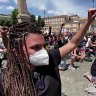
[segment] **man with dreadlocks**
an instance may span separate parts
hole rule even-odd
[[[86,23],[82,29],[77,33],[76,33],[70,41],[65,45],[57,49],[52,49],[51,51],[47,52],[44,46],[45,45],[45,41],[41,31],[35,26],[34,26],[30,23],[27,22],[19,23],[11,27],[8,33],[8,37],[6,34],[6,32],[2,31],[2,36],[6,47],[7,45],[6,35],[8,38],[8,61],[7,68],[3,71],[2,90],[4,90],[2,96],[61,96],[61,82],[59,74],[58,66],[60,63],[62,57],[64,57],[69,54],[72,50],[74,50],[86,33],[90,25],[94,20],[96,16],[96,9],[92,9],[88,11],[88,19]]]

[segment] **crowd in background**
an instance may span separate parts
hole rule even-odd
[[[75,64],[73,63],[78,62],[82,63],[84,61],[89,62],[91,63],[92,61],[91,56],[92,54],[95,58],[96,56],[96,32],[92,33],[94,34],[91,33],[87,33],[84,37],[82,41],[78,45],[70,54],[69,52],[69,55],[64,58],[61,59],[61,63],[58,67],[59,70],[64,71],[67,69],[72,70],[76,70],[77,68]],[[53,34],[50,30],[48,34],[47,33],[43,34],[46,42],[45,47],[47,50],[48,51],[53,50],[51,49],[56,49],[68,43],[75,34],[76,33],[72,33],[70,32],[66,29],[61,28],[60,33],[60,37],[58,34],[54,33]],[[4,45],[2,39],[2,35],[0,38],[0,67],[1,69],[5,67],[6,67],[6,63],[1,62],[8,59],[6,57],[7,50]],[[92,74],[88,72],[83,75],[89,80],[89,81],[93,83],[93,79],[95,83],[96,81],[96,75],[92,77]],[[96,69],[93,68],[95,68],[94,65],[96,65],[96,60],[94,60],[93,64],[91,69],[95,69],[90,71],[94,72],[92,73],[94,74],[96,73]],[[67,58],[68,59],[70,60],[70,64],[68,66],[66,62]],[[85,90],[89,91],[92,89],[87,89]]]
[[[94,55],[96,58],[96,32],[92,33],[87,33],[84,37],[82,41],[81,40],[80,45],[79,43],[76,49],[74,49],[69,55],[71,60],[70,64],[71,62],[72,64],[77,61],[82,63],[83,61],[84,60],[88,62],[92,62],[91,55]],[[50,34],[44,34],[45,39],[47,43],[46,44],[46,49],[48,50],[52,49],[57,48],[59,47],[58,42],[58,34],[52,33],[53,34],[48,35]],[[71,40],[69,39],[73,38],[71,37],[75,35],[75,33],[68,32],[68,30],[63,31],[68,34],[67,35],[67,36],[64,37],[63,35],[63,40],[64,44],[65,44],[69,41]],[[73,68],[68,68],[73,70],[75,69]],[[61,39],[62,37],[62,36],[60,37]]]
[[[82,41],[81,40],[80,44],[78,44],[77,48],[76,48],[65,58],[64,59],[64,60],[69,58],[71,59],[70,64],[68,68],[69,69],[74,70],[76,69],[74,63],[75,62],[80,62],[82,63],[85,59],[85,61],[90,62],[92,61],[91,56],[91,54],[95,56],[96,58],[96,32],[92,32],[94,33],[87,33],[84,37]],[[62,29],[60,33],[62,35],[58,36],[58,33],[52,33],[50,29],[49,32],[50,33],[43,33],[46,43],[45,46],[47,50],[48,51],[52,49],[55,49],[60,47],[68,43],[75,34],[75,33],[70,32],[66,29],[64,28],[60,28]],[[0,67],[2,67],[2,60],[6,59],[6,54],[7,50],[4,46],[2,39],[2,35],[0,38]],[[63,71],[66,70],[66,60],[65,62],[62,62],[62,59],[61,62],[61,63],[65,63],[65,64],[60,64],[64,66],[63,67],[64,68],[59,68],[61,67],[62,67],[63,66],[60,66],[58,68]],[[59,39],[62,39],[61,42],[59,42]],[[63,42],[62,44],[59,43]]]

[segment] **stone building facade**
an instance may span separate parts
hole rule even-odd
[[[52,31],[52,32],[56,32],[57,33],[60,29],[60,25],[63,23],[65,23],[64,29],[65,28],[69,30],[69,32],[78,32],[79,29],[83,26],[87,19],[88,18],[81,18],[77,15],[68,16],[66,15],[59,15],[61,16],[57,16],[47,17],[43,18],[45,22],[44,30],[46,33],[46,29],[48,33],[49,27],[51,27]],[[94,25],[94,29],[96,32],[96,19],[94,22],[90,27],[88,31],[88,32],[92,32],[93,29],[92,28]]]
[[[44,31],[45,29],[45,31],[49,29],[50,26],[52,28],[52,32],[58,32],[60,30],[60,26],[63,22],[65,24],[64,28],[65,28],[72,32],[77,32],[78,28],[79,30],[79,24],[80,26],[79,21],[79,17],[77,15],[69,16],[65,15],[61,15],[59,16],[47,17],[43,18],[45,22]]]
[[[50,26],[52,28],[52,32],[58,32],[60,28],[60,26],[61,24],[66,22],[67,18],[68,19],[66,15],[63,15],[59,16],[47,17],[43,18],[45,22],[44,30],[48,30]]]

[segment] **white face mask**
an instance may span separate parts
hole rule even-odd
[[[46,50],[44,49],[39,50],[41,51],[36,52],[36,53],[29,56],[29,59],[30,63],[34,65],[35,66],[49,65],[49,56]]]

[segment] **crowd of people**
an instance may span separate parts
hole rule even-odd
[[[96,57],[96,32],[92,32],[94,33],[87,33],[81,41],[79,45],[70,53],[69,54],[69,55],[63,58],[62,57],[61,63],[58,68],[63,71],[66,69],[66,59],[70,58],[71,59],[70,64],[68,68],[68,69],[73,70],[77,69],[76,68],[74,64],[74,62],[81,62],[81,64],[84,60],[90,62],[93,60],[90,58],[92,54],[93,55]],[[48,51],[52,49],[56,49],[61,47],[69,42],[70,42],[71,38],[77,33],[72,33],[68,31],[68,30],[64,28],[64,24],[61,24],[60,32],[57,33],[59,34],[52,33],[51,35],[51,31],[50,33],[49,31],[50,35],[48,34],[44,34],[45,39],[47,43],[46,46],[46,48]]]
[[[8,52],[7,53],[7,64],[3,71],[2,72],[2,77],[0,85],[0,96],[61,96],[61,82],[59,72],[59,70],[64,70],[65,68],[66,59],[71,55],[71,59],[70,64],[67,69],[75,70],[76,68],[74,64],[74,62],[79,61],[82,63],[88,56],[88,61],[91,53],[92,54],[96,57],[96,34],[90,35],[86,34],[88,29],[91,24],[95,19],[96,15],[96,9],[92,9],[88,10],[88,18],[85,24],[76,34],[72,34],[68,32],[68,30],[64,28],[64,24],[61,24],[60,31],[56,34],[52,34],[50,29],[49,34],[42,34],[42,31],[36,26],[29,22],[26,22],[18,23],[14,25],[8,29],[3,27],[0,30],[4,44],[3,49],[1,45],[0,46],[4,53]],[[94,68],[96,74],[96,67],[93,67],[90,69]]]

